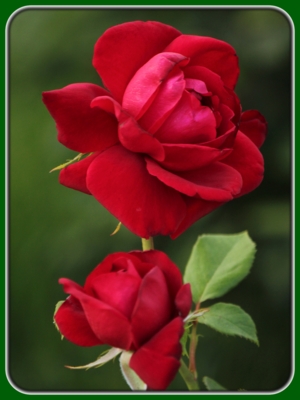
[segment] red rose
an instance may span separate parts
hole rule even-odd
[[[64,287],[64,291],[70,295],[60,307],[54,317],[62,335],[75,344],[82,346],[91,346],[105,344],[125,350],[133,351],[129,365],[150,388],[158,390],[166,388],[174,377],[180,366],[181,348],[180,339],[183,333],[183,320],[189,312],[192,300],[189,284],[183,285],[180,271],[177,267],[164,253],[154,250],[144,252],[136,251],[128,253],[115,253],[108,256],[89,274],[83,287],[68,279],[62,277],[59,281]]]
[[[84,159],[63,169],[60,174],[60,181],[63,185],[92,195],[132,232],[143,238],[159,234],[177,237],[197,220],[226,202],[251,191],[259,185],[263,177],[263,159],[258,147],[263,143],[266,133],[266,121],[259,112],[253,110],[242,113],[239,100],[233,90],[239,75],[238,60],[234,50],[229,44],[213,38],[181,34],[178,30],[158,22],[145,22],[135,21],[110,28],[100,37],[95,46],[93,64],[108,91],[94,84],[83,83],[69,85],[62,89],[44,93],[44,102],[57,124],[58,140],[70,149],[83,153],[94,153]]]

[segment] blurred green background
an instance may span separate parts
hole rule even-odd
[[[265,159],[265,178],[258,190],[227,204],[201,220],[173,242],[168,236],[155,238],[155,248],[165,251],[183,271],[196,237],[203,233],[238,233],[246,229],[257,244],[257,255],[251,274],[238,286],[221,300],[239,305],[252,316],[257,325],[260,347],[242,339],[223,336],[203,326],[199,328],[198,369],[200,379],[206,375],[215,379],[230,390],[244,389],[251,391],[276,391],[287,383],[291,373],[291,109],[291,28],[288,19],[276,10],[222,9],[114,9],[28,9],[16,14],[8,26],[9,44],[9,241],[9,376],[15,386],[26,391],[124,391],[129,390],[121,375],[117,361],[108,364],[100,369],[73,371],[66,369],[63,365],[83,365],[95,360],[103,350],[99,347],[81,348],[62,340],[51,322],[55,304],[66,297],[57,281],[59,277],[69,277],[82,285],[87,274],[108,254],[115,251],[128,251],[141,248],[140,239],[124,228],[114,237],[110,236],[118,221],[90,196],[66,188],[58,184],[56,171],[49,175],[50,170],[76,154],[57,143],[55,124],[41,101],[41,92],[59,88],[75,82],[92,82],[100,85],[100,79],[91,64],[94,43],[108,27],[127,21],[138,20],[156,20],[172,25],[184,33],[210,36],[229,42],[236,50],[240,61],[241,75],[236,89],[244,109],[259,109],[268,121],[268,137],[262,149]],[[181,377],[177,376],[168,389],[177,391],[186,390]]]

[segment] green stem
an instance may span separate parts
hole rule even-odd
[[[197,321],[196,319],[193,323],[192,329],[190,342],[189,357],[189,369],[190,371],[193,375],[196,380],[197,378],[196,357],[196,353],[197,343],[198,342],[197,337]],[[195,311],[198,311],[200,307],[200,303],[196,303]]]
[[[154,245],[153,238],[151,237],[148,239],[143,239],[145,238],[140,239],[142,240],[142,247],[143,251],[149,250],[153,250],[154,249]]]
[[[179,370],[179,372],[184,380],[189,391],[195,391],[199,390],[199,386],[197,380],[188,368],[187,366],[181,358],[181,366]]]

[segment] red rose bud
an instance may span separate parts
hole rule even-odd
[[[239,74],[238,59],[233,48],[225,42],[213,38],[189,35],[184,35],[173,27],[157,22],[134,21],[110,28],[99,38],[95,46],[93,63],[107,90],[93,84],[83,83],[69,85],[62,89],[44,93],[43,100],[56,123],[58,131],[58,140],[67,147],[81,153],[94,153],[84,159],[68,166],[60,172],[60,184],[92,195],[132,232],[144,238],[160,234],[175,238],[196,221],[221,205],[256,188],[262,180],[264,169],[263,158],[258,148],[264,141],[266,134],[266,120],[256,109],[242,113],[240,103],[234,91]]]
[[[192,299],[189,284],[183,285],[181,273],[177,266],[162,252],[154,250],[144,252],[136,251],[128,253],[115,253],[108,256],[89,274],[83,287],[68,279],[62,278],[58,281],[64,286],[64,291],[70,295],[59,308],[54,317],[56,323],[62,335],[71,342],[81,346],[92,346],[106,344],[114,347],[133,352],[129,365],[149,388],[156,390],[163,390],[168,386],[175,376],[180,366],[180,359],[182,351],[180,340],[183,333],[183,320],[190,311]]]

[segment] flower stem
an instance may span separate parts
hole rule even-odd
[[[145,238],[140,239],[142,240],[142,247],[143,251],[149,250],[153,250],[154,249],[154,245],[153,238],[151,237],[148,239],[143,239]]]
[[[189,369],[190,371],[193,375],[196,380],[197,378],[196,358],[196,357],[197,337],[197,321],[196,319],[193,323],[192,329],[190,342],[189,357]],[[195,312],[199,310],[200,306],[200,303],[197,303],[195,308]]]
[[[179,372],[181,375],[187,386],[188,390],[192,391],[199,390],[199,386],[197,380],[191,372],[187,366],[181,358],[181,366],[179,370]]]

